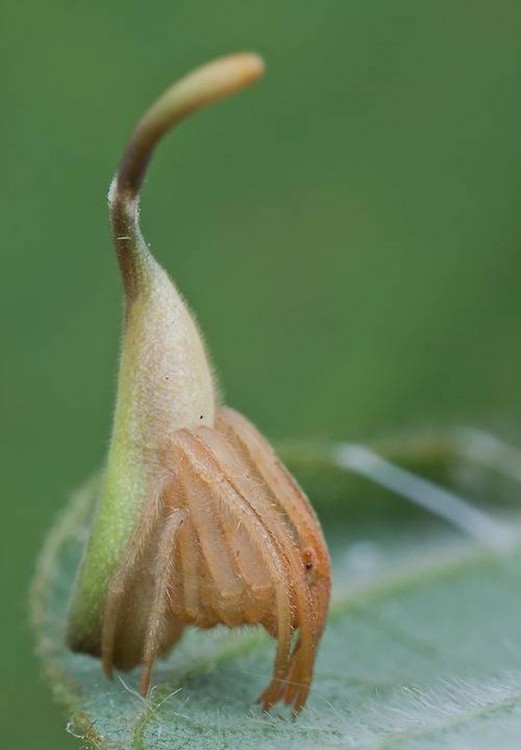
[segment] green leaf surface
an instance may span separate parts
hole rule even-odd
[[[138,670],[107,681],[97,659],[68,652],[63,644],[67,602],[91,517],[96,479],[75,496],[49,536],[42,554],[32,592],[32,612],[45,669],[57,698],[66,706],[70,716],[68,730],[82,740],[83,746],[142,750],[226,748],[363,748],[369,750],[451,748],[467,750],[520,748],[521,724],[521,553],[517,547],[495,553],[468,541],[441,521],[366,481],[335,468],[318,452],[293,446],[284,454],[314,500],[331,547],[334,566],[334,600],[316,666],[316,674],[308,706],[296,722],[282,709],[265,716],[253,702],[270,678],[275,644],[258,629],[205,631],[191,630],[167,660],[158,663],[154,673],[155,687],[147,701],[137,694]],[[455,459],[447,444],[428,441],[386,446],[387,452],[420,472],[472,492],[479,502],[495,499],[490,509],[514,530],[521,529],[515,506],[517,486],[502,474]]]

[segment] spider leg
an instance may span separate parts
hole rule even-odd
[[[204,616],[200,593],[201,565],[201,555],[198,545],[197,536],[191,519],[188,517],[180,530],[180,537],[179,541],[181,565],[183,601],[178,605],[180,610],[195,624],[204,624]]]
[[[154,592],[147,624],[142,662],[143,668],[140,684],[140,691],[143,696],[147,695],[149,688],[152,667],[164,641],[166,621],[168,614],[169,586],[172,576],[172,565],[177,545],[180,529],[186,514],[184,510],[176,509],[168,518],[160,537],[156,557]],[[176,641],[181,635],[183,627],[180,623],[176,631],[169,634]]]
[[[217,481],[222,488],[221,496],[227,498],[232,512],[237,513],[238,507],[249,511],[249,527],[253,533],[253,541],[259,549],[275,549],[280,569],[284,570],[284,578],[291,593],[289,609],[286,600],[278,599],[275,622],[277,626],[268,628],[278,641],[272,682],[259,698],[264,710],[269,710],[276,702],[284,697],[287,684],[291,635],[295,620],[299,628],[300,655],[306,657],[311,667],[307,681],[309,686],[317,641],[312,637],[312,616],[310,599],[304,576],[304,569],[290,529],[276,506],[272,491],[249,463],[245,463],[243,455],[232,449],[226,437],[206,428],[196,430],[198,440],[206,447],[205,463],[210,464]],[[280,593],[276,584],[281,574],[270,570],[270,580],[274,583],[277,597]],[[273,559],[273,553],[263,559]],[[289,581],[296,585],[290,588]]]
[[[193,436],[191,430],[181,429],[174,435],[173,452],[173,464],[176,468],[176,484],[182,495],[184,505],[189,513],[192,526],[196,533],[196,548],[200,550],[203,573],[203,579],[213,581],[215,589],[220,593],[223,599],[232,600],[238,596],[242,587],[238,568],[233,553],[224,535],[225,520],[218,499],[220,491],[219,478],[213,475],[201,451],[200,444]],[[207,602],[202,601],[203,607]]]
[[[292,655],[285,684],[280,686],[277,700],[283,700],[286,705],[294,704],[293,713],[298,715],[306,703],[310,689],[316,652],[323,630],[322,624],[313,619],[311,627],[304,638],[304,629],[299,627],[299,637]]]
[[[275,614],[277,646],[275,655],[273,681],[277,685],[284,681],[290,664],[291,638],[293,630],[292,624],[290,587],[280,552],[275,544],[266,538],[262,541],[266,551],[261,550],[262,559],[267,570],[267,574],[273,583],[275,599]],[[252,523],[251,519],[244,524],[246,532],[251,539],[253,544],[258,544],[259,529],[256,523]],[[276,702],[272,699],[270,691],[266,689],[258,699],[264,710],[269,711]],[[231,508],[231,512],[239,516],[239,509],[234,507],[237,501],[231,493],[228,498],[222,500],[223,504],[229,501]]]
[[[217,428],[235,448],[243,460],[243,474],[236,469],[233,474],[233,481],[241,486],[239,490],[244,497],[251,497],[247,482],[251,483],[252,477],[259,485],[264,485],[270,501],[263,503],[264,514],[269,513],[272,520],[270,527],[275,535],[283,525],[280,519],[285,517],[301,545],[306,544],[312,539],[322,558],[322,563],[329,569],[327,551],[315,515],[305,495],[279,461],[270,446],[255,428],[241,415],[227,408],[220,411]],[[280,681],[277,674],[260,698],[263,705],[271,705],[283,699],[287,705],[294,703],[294,714],[299,713],[306,701],[311,681],[316,652],[322,628],[313,609],[313,605],[305,578],[302,560],[291,554],[288,561],[291,571],[291,577],[295,584],[293,590],[296,608],[296,618],[299,629],[299,638],[291,658],[291,662],[284,680]]]
[[[218,596],[214,606],[215,612],[223,607],[221,581],[223,577],[223,570],[211,568],[220,562],[215,552],[208,522],[214,512],[216,518],[227,518],[229,522],[222,524],[219,545],[225,545],[229,557],[233,558],[233,551],[236,547],[235,534],[239,525],[251,541],[251,549],[260,555],[266,572],[266,577],[275,595],[275,620],[277,624],[277,648],[275,662],[275,675],[278,680],[284,679],[290,660],[292,625],[291,596],[288,576],[280,543],[273,536],[261,517],[236,489],[230,479],[230,467],[222,464],[216,459],[214,451],[205,443],[203,436],[214,432],[201,428],[195,431],[181,430],[178,434],[181,443],[179,447],[188,461],[183,468],[184,492],[186,505],[203,547],[203,573],[215,579]],[[267,613],[264,605],[257,613],[257,622],[262,622]],[[262,699],[264,708],[269,709],[272,704],[268,697]],[[254,484],[249,487],[251,494],[258,491]],[[205,513],[200,512],[200,506],[206,509]],[[233,624],[242,624],[240,620]]]
[[[302,643],[299,637],[288,671],[287,681],[280,699],[283,699],[286,705],[294,704],[294,714],[297,715],[302,709],[305,704],[309,693],[312,675],[313,660],[309,660],[309,656],[303,655],[302,647]]]
[[[291,661],[281,676],[275,671],[271,682],[259,697],[259,701],[263,706],[264,710],[268,710],[279,701],[283,701],[288,706],[293,704],[293,712],[295,716],[299,714],[306,702],[310,689],[315,653],[304,655],[301,649],[301,641],[300,637],[291,656]]]
[[[238,412],[226,406],[219,411],[216,428],[221,434],[225,435],[228,439],[255,469],[257,474],[264,480],[273,493],[276,505],[286,516],[299,537],[308,536],[314,539],[318,536],[318,541],[325,546],[316,514],[307,497],[290,473],[282,463],[269,443],[253,424]]]
[[[154,491],[150,492],[141,511],[137,525],[130,539],[120,564],[109,584],[103,618],[101,641],[101,653],[104,672],[110,678],[113,673],[116,630],[119,624],[125,598],[133,577],[141,561],[146,554],[157,525],[163,505],[162,490],[164,485],[158,484]]]

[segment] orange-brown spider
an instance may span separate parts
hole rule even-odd
[[[150,494],[120,566],[110,583],[103,621],[101,648],[105,672],[110,675],[114,666],[126,670],[142,662],[141,692],[147,694],[153,662],[178,640],[187,624],[207,629],[221,623],[229,627],[260,624],[278,641],[273,680],[259,699],[266,711],[282,699],[299,713],[308,696],[317,646],[323,629],[329,596],[330,580],[329,559],[318,521],[305,495],[279,461],[269,444],[245,418],[229,408],[220,409],[215,428],[182,429],[171,436],[165,461],[169,469]],[[298,629],[298,639],[292,650],[292,633]]]
[[[303,708],[309,692],[317,648],[325,624],[330,592],[330,561],[320,526],[307,498],[259,432],[240,414],[218,403],[204,345],[181,297],[147,250],[138,226],[138,195],[150,154],[162,134],[189,112],[242,87],[260,75],[263,66],[255,55],[236,55],[203,67],[173,87],[151,108],[134,131],[111,190],[111,220],[126,293],[126,325],[113,439],[101,498],[72,603],[68,636],[72,648],[102,657],[105,673],[111,675],[114,667],[125,670],[142,663],[141,692],[147,695],[154,661],[177,643],[185,627],[262,625],[278,643],[272,680],[259,699],[265,711],[281,700],[292,706],[295,715]]]

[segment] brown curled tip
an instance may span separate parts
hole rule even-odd
[[[113,239],[128,299],[133,298],[146,273],[147,263],[142,260],[148,253],[139,229],[138,214],[139,195],[149,162],[156,146],[163,136],[178,123],[192,113],[210,104],[235,93],[250,85],[262,76],[265,67],[262,59],[257,54],[244,52],[222,57],[198,68],[172,85],[155,101],[138,122],[130,136],[109,192],[109,200]]]
[[[124,192],[129,198],[136,197],[141,187],[146,168],[152,153],[159,140],[175,125],[193,112],[221,99],[233,94],[250,85],[262,75],[265,68],[263,60],[256,53],[238,53],[217,59],[198,68],[168,88],[140,119],[131,135],[120,164],[116,178],[117,190]]]

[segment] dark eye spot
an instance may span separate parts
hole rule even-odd
[[[311,571],[315,568],[316,560],[316,556],[314,550],[310,547],[306,547],[301,554],[302,560],[306,571]]]

